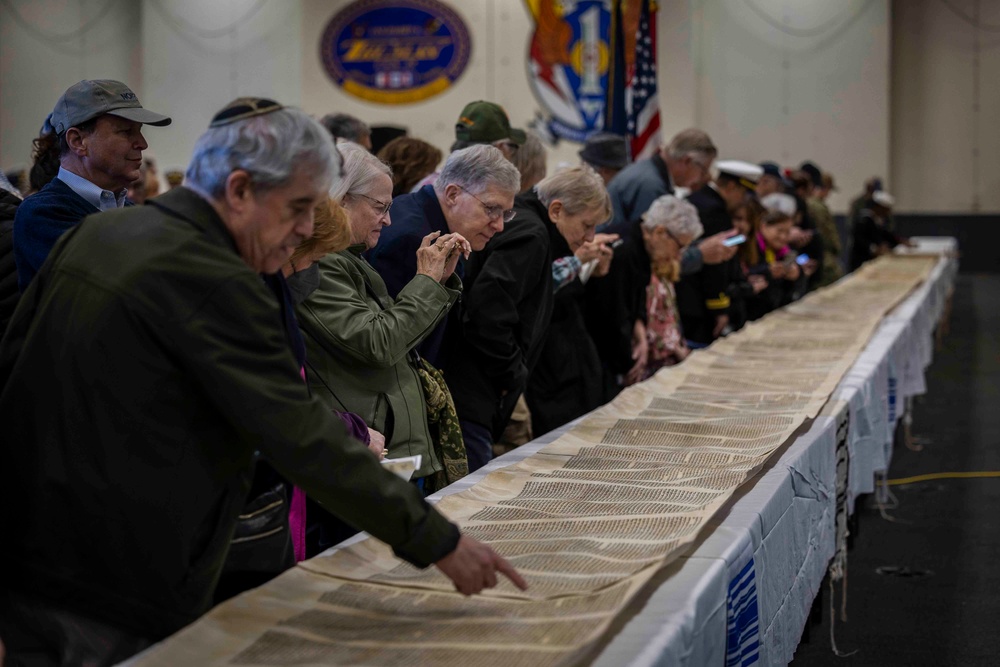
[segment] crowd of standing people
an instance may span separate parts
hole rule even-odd
[[[145,109],[125,83],[90,79],[72,86],[57,102],[37,139],[24,199],[10,182],[0,182],[0,410],[6,436],[0,450],[0,528],[11,538],[0,554],[0,636],[14,664],[114,663],[171,634],[227,597],[259,584],[361,529],[388,543],[400,557],[422,568],[434,564],[466,595],[496,585],[498,572],[523,588],[528,583],[493,549],[463,534],[424,498],[489,463],[497,451],[557,428],[612,399],[618,392],[843,274],[841,241],[826,201],[835,180],[809,161],[790,171],[772,164],[720,159],[711,137],[697,128],[678,133],[651,158],[630,163],[624,137],[599,132],[586,141],[577,164],[548,169],[545,145],[536,134],[514,128],[500,105],[476,100],[460,111],[449,154],[418,138],[398,137],[373,153],[370,129],[358,119],[338,113],[317,120],[271,99],[241,97],[217,112],[196,144],[183,178],[170,173],[165,194],[147,157],[144,127],[169,125],[170,117]],[[891,231],[892,197],[873,181],[852,211],[851,269],[903,241]],[[379,461],[420,456],[409,483],[387,471]]]

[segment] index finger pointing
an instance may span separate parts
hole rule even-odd
[[[527,589],[528,585],[524,578],[517,572],[515,568],[506,561],[503,557],[498,554],[494,554],[494,564],[497,570],[507,577],[516,587],[523,591]]]

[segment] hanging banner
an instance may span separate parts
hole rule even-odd
[[[448,89],[463,72],[468,62],[471,49],[471,38],[465,23],[455,11],[438,0],[359,0],[344,8],[332,18],[323,33],[320,44],[320,56],[326,72],[337,85],[353,96],[372,102],[391,105],[411,103],[430,98]]]
[[[588,135],[602,128],[608,75],[611,14],[608,0],[524,0],[535,22],[535,30],[530,41],[528,69],[530,83],[536,98],[551,115],[548,127],[554,136],[575,141],[584,141]]]

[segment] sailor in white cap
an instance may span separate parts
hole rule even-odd
[[[717,265],[704,267],[700,272],[684,276],[676,288],[679,311],[682,319],[683,330],[689,346],[696,348],[707,346],[725,330],[729,323],[730,298],[728,293],[733,271],[727,261]],[[724,160],[714,163],[719,174],[714,181],[692,193],[687,199],[698,211],[703,228],[705,237],[732,229],[731,214],[753,197],[757,182],[765,171],[758,165],[740,160]]]
[[[890,228],[891,210],[895,204],[894,196],[883,190],[878,190],[872,194],[867,207],[861,210],[859,219],[853,230],[853,242],[850,260],[850,266],[852,271],[861,266],[864,262],[889,252],[898,245],[909,241],[894,233]]]

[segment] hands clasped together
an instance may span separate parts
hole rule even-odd
[[[438,230],[424,237],[421,244],[416,253],[417,259],[417,274],[427,275],[436,281],[443,283],[447,281],[454,272],[460,257],[468,258],[472,250],[470,243],[462,236],[456,233],[442,234]]]

